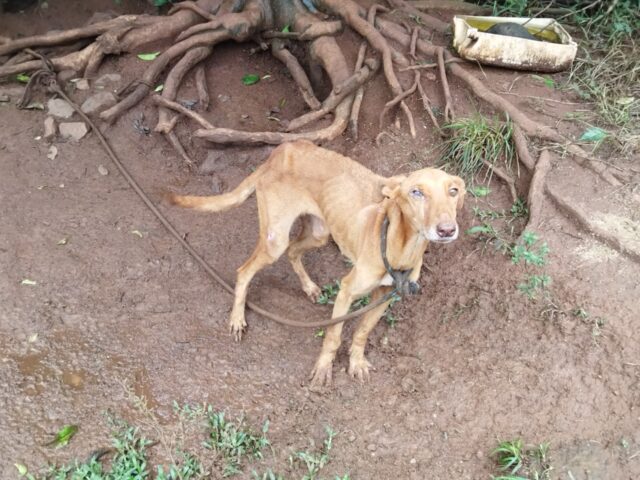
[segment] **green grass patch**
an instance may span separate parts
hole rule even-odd
[[[490,454],[495,458],[497,465],[497,469],[500,473],[496,476],[492,476],[492,480],[550,480],[552,469],[549,458],[549,443],[543,443],[533,447],[526,447],[520,439],[505,441],[499,442],[496,448]]]

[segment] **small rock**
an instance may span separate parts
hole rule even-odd
[[[211,183],[211,187],[212,193],[217,194],[221,194],[224,190],[224,183],[221,178],[217,176],[213,176],[212,179]]]
[[[99,112],[116,104],[117,100],[113,94],[109,92],[100,92],[91,96],[84,101],[81,107],[82,111],[87,114],[99,113]]]
[[[59,125],[59,129],[60,133],[63,138],[77,141],[81,139],[85,136],[88,131],[88,129],[84,122],[64,122]]]
[[[66,101],[62,99],[50,99],[47,104],[48,112],[52,115],[62,118],[69,118],[73,115],[74,111],[70,104]]]
[[[90,87],[88,79],[80,78],[75,83],[76,88],[79,90],[88,90]]]
[[[47,158],[50,160],[55,160],[56,156],[57,158],[58,151],[57,147],[53,145],[49,148],[47,155]]]
[[[351,433],[348,438],[348,441],[352,443],[357,439],[355,438],[357,438],[355,434]]]
[[[377,448],[377,446],[376,445],[372,443],[367,446],[367,448],[369,451],[374,452]]]
[[[220,94],[219,93],[218,98],[221,103],[225,103],[229,101],[230,101],[230,96],[229,96],[225,94]]]
[[[115,86],[121,82],[121,75],[113,73],[103,75],[97,79],[94,83],[95,87],[103,88],[108,85]]]
[[[416,389],[416,384],[414,380],[410,377],[409,376],[405,376],[401,381],[401,385],[402,389],[405,393],[411,393],[415,391]]]
[[[57,127],[54,117],[48,116],[44,122],[44,135],[45,140],[50,140],[54,138],[57,132]]]
[[[103,176],[107,176],[109,173],[108,169],[101,164],[98,167],[98,172]]]
[[[0,95],[0,102],[5,103],[10,101],[10,98],[8,94],[3,94],[5,93],[1,94]]]
[[[77,71],[68,69],[69,70],[63,70],[58,73],[57,76],[59,82],[62,83],[66,82],[78,76],[78,72]]]

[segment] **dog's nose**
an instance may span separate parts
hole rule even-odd
[[[438,224],[436,230],[439,237],[444,238],[449,238],[453,236],[456,232],[457,228],[456,224],[450,223],[442,223]]]

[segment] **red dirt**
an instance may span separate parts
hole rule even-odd
[[[239,345],[226,332],[231,298],[207,278],[128,188],[91,134],[77,144],[57,142],[58,156],[51,162],[42,136],[44,112],[17,110],[13,104],[0,104],[0,201],[3,209],[0,218],[0,342],[1,354],[0,478],[15,478],[14,462],[34,466],[80,458],[105,444],[106,428],[100,418],[106,409],[134,419],[122,382],[146,397],[164,425],[172,423],[171,402],[210,403],[258,423],[268,417],[275,456],[266,461],[280,470],[290,452],[321,441],[325,424],[339,432],[325,477],[350,472],[351,478],[480,479],[497,471],[489,453],[500,439],[522,438],[528,443],[551,442],[552,479],[640,479],[638,299],[640,267],[581,233],[549,204],[545,204],[541,234],[552,250],[546,271],[553,279],[549,298],[531,302],[516,289],[526,271],[466,234],[449,246],[435,246],[427,253],[420,297],[406,299],[394,309],[398,322],[393,329],[382,321],[371,335],[367,356],[376,369],[369,384],[360,385],[346,376],[347,348],[341,348],[334,366],[334,388],[322,395],[309,392],[306,380],[322,342],[311,331],[285,328],[248,313],[249,330]],[[290,120],[304,111],[304,104],[283,67],[267,53],[249,54],[252,45],[221,45],[206,63],[212,106],[207,116],[215,125],[258,130],[274,128],[266,113],[286,99],[281,116]],[[392,175],[435,164],[438,138],[416,97],[409,104],[417,118],[418,139],[391,127],[380,148],[375,146],[379,110],[392,97],[380,75],[365,90],[358,145],[345,136],[325,146],[346,154],[381,174]],[[189,172],[159,134],[142,135],[131,126],[143,112],[148,126],[155,126],[156,110],[147,100],[104,131],[127,166],[148,193],[167,187],[190,193],[210,193],[212,178]],[[254,247],[257,224],[255,202],[249,201],[236,210],[213,216],[163,207],[170,219],[228,280]],[[625,200],[626,190],[613,190],[568,160],[559,160],[548,181],[588,208],[638,221],[638,213]],[[249,296],[270,310],[301,318],[329,316],[329,308],[310,305],[285,259],[256,277]],[[0,30],[5,36],[80,25],[94,9],[74,10],[59,0],[50,0],[49,9],[0,16]],[[510,89],[517,94],[571,101],[519,72],[484,68],[488,84],[497,92]],[[217,175],[227,188],[234,186],[266,157],[265,149],[226,148],[225,166]],[[348,271],[334,244],[304,257],[311,276],[320,284],[328,284]],[[463,230],[477,223],[471,208],[510,209],[508,189],[494,181],[487,200],[469,198],[460,220]],[[508,96],[535,118],[553,125],[565,112],[584,107]],[[454,79],[451,86],[457,115],[494,114]],[[109,58],[100,73],[121,72],[124,83],[138,76],[145,65],[135,57]],[[42,446],[49,433],[68,423],[80,424],[80,432],[67,448],[53,451]],[[197,161],[205,159],[207,144],[187,141],[194,126],[183,121],[177,131]],[[360,39],[348,31],[339,40],[354,63]],[[271,79],[248,88],[241,83],[243,74],[271,74]],[[443,106],[438,82],[424,82],[434,105]],[[197,99],[192,75],[178,99]],[[580,128],[565,121],[557,123],[563,134],[575,134]],[[120,8],[108,1],[91,0],[95,9]],[[590,314],[586,320],[569,313],[579,306]],[[106,177],[97,172],[99,164],[110,170]],[[25,277],[38,283],[34,286],[20,285]],[[411,74],[400,77],[405,87],[411,83]]]

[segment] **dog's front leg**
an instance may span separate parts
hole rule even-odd
[[[341,343],[341,336],[343,323],[338,323],[327,328],[325,334],[321,352],[317,360],[314,368],[311,374],[311,389],[319,389],[324,386],[330,386],[332,379],[332,365],[337,351]],[[351,292],[348,279],[351,275],[350,273],[341,283],[341,288],[335,301],[332,318],[338,317],[348,313],[349,309],[354,297]]]
[[[368,337],[370,333],[377,323],[391,302],[391,299],[365,314],[359,321],[353,336],[352,344],[350,348],[349,373],[353,378],[357,378],[362,382],[369,379],[369,371],[371,365],[366,358],[364,352]],[[391,287],[379,287],[372,294],[371,301],[374,302],[391,290]]]

